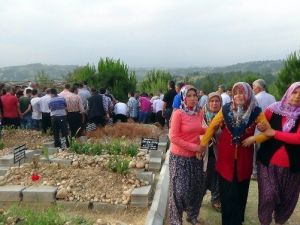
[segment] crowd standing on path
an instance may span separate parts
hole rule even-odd
[[[145,123],[153,123],[162,128],[169,128],[170,149],[170,158],[169,167],[170,171],[169,202],[169,220],[171,225],[181,225],[183,221],[183,211],[187,213],[187,221],[194,225],[200,225],[199,215],[204,195],[209,189],[211,193],[211,204],[214,209],[221,212],[222,225],[242,225],[244,222],[250,179],[257,178],[259,195],[258,216],[261,225],[270,225],[274,219],[276,225],[284,225],[292,214],[298,201],[300,187],[300,82],[292,83],[279,102],[275,102],[275,97],[266,92],[266,81],[259,79],[250,84],[243,82],[236,82],[232,88],[226,90],[224,85],[220,84],[216,92],[207,93],[203,90],[198,90],[191,85],[172,81],[168,82],[168,90],[164,95],[161,91],[155,95],[150,93],[129,91],[128,96],[128,101],[123,102],[117,99],[104,88],[90,88],[85,84],[66,84],[64,88],[59,94],[56,88],[46,88],[40,93],[33,85],[23,89],[19,87],[6,86],[1,90],[0,103],[0,117],[2,126],[10,126],[26,129],[34,129],[52,133],[54,138],[55,147],[62,148],[62,138],[65,139],[66,147],[70,146],[70,138],[75,138],[81,135],[85,130],[108,126],[118,122]]]

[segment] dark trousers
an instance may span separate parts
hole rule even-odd
[[[246,206],[248,194],[250,179],[248,179],[244,181],[238,182],[236,176],[235,177],[232,181],[225,180],[223,177],[219,176],[219,180],[220,196],[222,208],[222,225],[241,225],[244,221],[245,208]]]
[[[66,146],[69,147],[68,134],[67,120],[66,116],[52,116],[51,119],[53,132],[54,138],[54,143],[55,147],[62,147],[61,145],[60,134],[61,132],[61,136],[66,139]]]
[[[162,115],[162,111],[158,111],[155,116],[156,118],[155,117],[156,122],[158,122],[163,128],[165,124],[165,119]]]
[[[45,133],[46,133],[49,128],[51,128],[51,120],[50,113],[42,113],[42,132]]]
[[[20,127],[20,118],[3,118],[2,121],[2,125],[5,126],[11,126],[16,127],[14,128]]]
[[[119,121],[123,122],[127,122],[127,118],[128,120],[127,116],[126,116],[122,114],[117,114],[113,116],[113,122],[115,123]]]
[[[82,124],[82,117],[80,113],[81,112],[68,112],[67,114],[67,118],[71,134],[71,137],[75,137],[76,133],[79,134],[80,133],[79,128],[81,128]],[[78,133],[77,132],[78,130]]]

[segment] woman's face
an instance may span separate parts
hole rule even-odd
[[[238,88],[237,88],[233,90],[233,99],[235,104],[238,105],[245,105],[246,101],[245,103],[245,97],[242,91],[243,90],[241,90]]]
[[[293,106],[300,107],[300,87],[299,87],[295,89],[291,94],[289,98],[289,104]]]
[[[214,113],[218,112],[221,108],[221,102],[219,97],[216,96],[212,97],[209,101],[209,110]]]
[[[198,99],[197,94],[195,90],[192,89],[188,91],[186,95],[185,101],[185,105],[186,103],[187,107],[191,107],[191,108],[195,106],[197,103],[198,105]]]

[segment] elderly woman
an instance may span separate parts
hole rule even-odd
[[[215,164],[217,156],[217,145],[216,147],[218,136],[220,129],[212,138],[209,142],[204,159],[204,167],[203,169],[205,173],[204,186],[202,190],[202,197],[201,202],[207,190],[211,190],[211,202],[212,206],[215,210],[220,211],[221,209],[220,196],[219,191],[218,176],[215,169]],[[203,109],[204,114],[204,118],[202,122],[202,127],[207,128],[215,116],[220,110],[222,106],[222,98],[218,92],[213,92],[208,95],[208,100],[204,106]]]
[[[204,134],[205,130],[200,125],[203,119],[203,114],[198,106],[197,90],[192,85],[186,85],[181,90],[181,97],[182,101],[180,109],[173,112],[171,121],[170,132],[171,152],[169,162],[170,175],[169,198],[169,220],[171,225],[181,225],[183,212],[186,211],[187,215],[187,221],[195,225],[200,224],[197,218],[199,213],[200,208],[201,190],[203,182],[202,162],[196,158],[196,153],[200,151],[200,141],[199,136]]]
[[[267,141],[262,143],[257,155],[258,165],[258,177],[259,199],[258,214],[261,225],[269,225],[272,221],[273,212],[276,225],[284,224],[291,216],[296,206],[298,200],[300,188],[300,102],[300,82],[295,82],[290,86],[281,100],[267,107],[265,114],[271,126],[264,131],[264,134],[271,138]]]
[[[220,196],[222,208],[222,225],[241,225],[244,220],[244,216],[248,193],[250,178],[252,173],[253,155],[253,145],[247,146],[243,144],[243,140],[254,134],[255,128],[258,122],[268,123],[264,115],[258,106],[250,85],[244,82],[238,82],[232,87],[233,101],[225,104],[209,125],[201,142],[201,152],[204,151],[213,135],[220,126],[221,132],[217,143],[218,155],[216,163],[216,169],[219,176],[219,180]],[[255,141],[259,142],[259,136],[257,136]]]

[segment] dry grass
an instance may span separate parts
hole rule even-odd
[[[112,137],[115,138],[120,137],[133,138],[146,137],[153,138],[157,138],[161,135],[162,131],[162,130],[157,127],[153,125],[144,124],[132,123],[118,123],[112,126],[107,126],[103,128],[97,128],[97,130],[92,132],[89,132],[87,135],[89,139],[90,137],[95,138]]]

